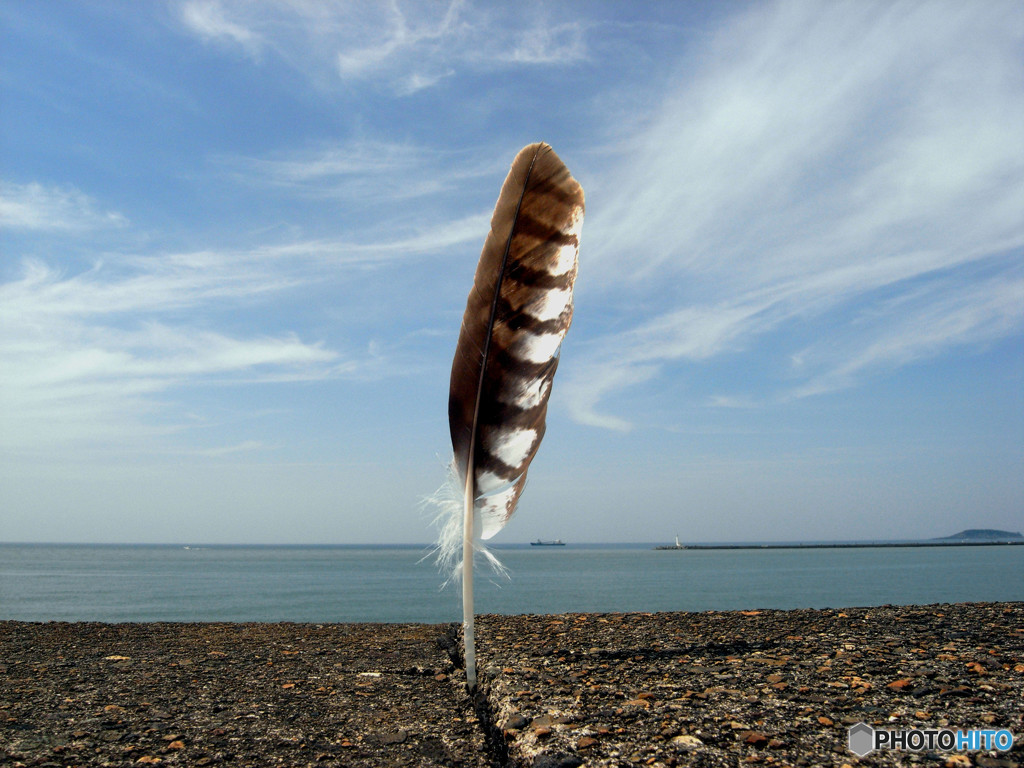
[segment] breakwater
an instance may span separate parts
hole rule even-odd
[[[858,759],[848,750],[849,727],[861,722],[877,728],[987,728],[1019,734],[1012,752],[970,756],[1021,762],[1021,702],[1024,698],[1024,602],[779,611],[574,614],[479,617],[477,635],[482,686],[474,698],[465,691],[456,624],[151,623],[133,624],[0,622],[0,765],[168,765],[521,766],[728,765],[749,763],[903,765],[908,753],[879,751]]]

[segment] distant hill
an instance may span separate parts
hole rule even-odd
[[[1020,532],[1012,532],[993,529],[967,529],[950,536],[936,538],[932,541],[1005,541],[1022,540],[1024,537]]]

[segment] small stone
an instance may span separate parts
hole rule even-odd
[[[598,743],[597,739],[589,736],[584,736],[579,739],[577,743],[577,749],[585,749],[593,746]]]
[[[744,742],[760,749],[768,745],[769,739],[764,733],[757,731],[748,731],[741,734]]]
[[[820,716],[816,719],[820,724],[826,726],[830,726],[834,725],[834,721],[826,716]]]
[[[168,744],[167,748],[171,750],[180,750],[185,748],[184,742],[180,740],[175,740]]]
[[[577,768],[583,764],[583,761],[578,757],[574,755],[558,754],[541,754],[536,757],[532,764],[534,768]]]
[[[680,735],[671,739],[670,743],[678,749],[689,752],[697,750],[704,746],[703,740],[691,735]]]
[[[527,726],[530,722],[522,715],[517,713],[510,716],[504,724],[504,728],[508,730],[519,730]]]
[[[895,680],[887,684],[888,688],[896,690],[901,690],[906,688],[912,685],[912,682],[908,679],[904,678]]]
[[[385,733],[380,735],[380,741],[384,744],[396,744],[405,742],[408,736],[407,732],[403,730]]]
[[[970,758],[962,754],[954,754],[947,757],[944,764],[945,768],[969,768],[972,764]]]

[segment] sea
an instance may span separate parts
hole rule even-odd
[[[0,544],[0,620],[136,622],[452,622],[462,620],[459,583],[444,584],[447,574],[439,573],[426,546],[269,546]],[[504,545],[493,548],[507,570],[505,577],[479,564],[476,577],[476,614],[546,614],[572,612],[643,612],[819,608],[1024,600],[1024,546],[695,549],[659,551],[651,544],[570,544],[563,546]]]

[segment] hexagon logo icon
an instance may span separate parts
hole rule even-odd
[[[873,740],[874,729],[861,721],[849,728],[848,735],[848,742],[849,750],[861,758],[873,751],[874,738]]]

